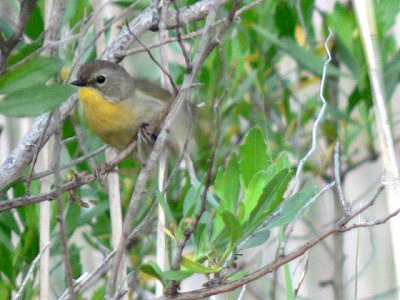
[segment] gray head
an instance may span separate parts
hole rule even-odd
[[[95,61],[82,65],[79,70],[77,75],[77,79],[70,84],[82,87],[87,87],[95,89],[112,102],[116,102],[127,99],[131,94],[132,96],[135,87],[134,82],[130,75],[126,71],[125,69],[117,64],[103,60],[95,60]]]

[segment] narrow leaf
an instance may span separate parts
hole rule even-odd
[[[235,212],[237,205],[238,197],[240,189],[240,182],[239,167],[236,153],[232,153],[229,158],[226,166],[226,170],[224,171],[221,170],[216,178],[215,183],[215,192],[221,200],[221,204],[223,208],[228,210],[233,213]]]
[[[270,162],[270,154],[264,141],[264,137],[259,127],[253,127],[248,133],[243,143],[239,146],[240,156],[239,166],[240,170],[241,177],[245,186],[249,186],[248,185],[251,179],[257,172],[261,170],[265,170],[268,166]]]
[[[270,236],[270,230],[264,228],[255,234],[245,242],[241,249],[245,249],[255,247],[261,245],[267,241]]]
[[[189,271],[193,272],[206,274],[211,273],[219,272],[221,269],[220,267],[216,268],[210,268],[203,265],[190,259],[186,256],[183,256],[181,265],[183,267]]]
[[[317,187],[313,186],[297,193],[293,196],[286,200],[281,206],[279,215],[273,220],[268,224],[267,228],[272,228],[277,226],[281,226],[292,222],[301,217],[305,214],[307,207],[311,204],[314,199],[313,198],[317,192]]]
[[[0,113],[12,117],[30,117],[39,115],[56,107],[70,96],[73,92],[74,88],[67,85],[51,85],[47,86],[43,85],[32,87],[14,92],[4,97],[0,102]]]
[[[145,273],[157,279],[164,285],[165,285],[165,278],[163,277],[163,273],[161,269],[155,262],[151,261],[149,263],[143,264],[140,266],[140,270],[144,273]]]
[[[10,94],[14,92],[36,86],[44,83],[62,69],[63,63],[61,59],[54,57],[48,57],[38,56],[16,67],[10,71],[0,78],[0,94]]]
[[[163,272],[163,277],[168,280],[172,280],[181,281],[191,276],[194,272],[186,270],[170,271],[172,270]]]
[[[230,211],[225,211],[222,213],[222,217],[223,221],[229,232],[231,237],[232,244],[236,243],[240,238],[242,234],[242,228],[239,221],[237,220],[236,216],[229,212]]]

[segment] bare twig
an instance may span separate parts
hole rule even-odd
[[[83,156],[75,159],[67,163],[60,166],[60,170],[70,168],[78,164],[86,161],[91,159],[93,157],[104,151],[108,147],[107,145],[103,145],[94,151]],[[43,177],[48,176],[53,174],[53,170],[45,170],[47,171],[39,172],[37,173],[32,175],[30,179],[29,176],[22,177],[15,182],[17,183],[23,182],[25,181],[39,179]],[[98,169],[98,167],[95,167],[94,170]]]
[[[175,0],[170,1],[173,3],[176,11],[176,25],[177,39],[179,44],[182,51],[182,54],[184,57],[187,70],[188,73],[191,73],[191,69],[192,69],[189,55],[184,44],[183,44],[181,31],[180,16],[180,12],[177,4]]]
[[[112,162],[106,163],[102,165],[92,174],[86,175],[81,177],[77,176],[74,180],[61,185],[59,187],[61,192],[63,192],[76,189],[84,184],[88,184],[100,178],[110,172],[114,170],[115,166],[117,165],[125,158],[135,150],[136,146],[136,140],[127,147],[127,148],[120,152]],[[0,212],[30,204],[39,203],[44,201],[48,201],[56,199],[56,192],[54,188],[48,192],[37,195],[31,196],[25,196],[4,201],[0,201]]]
[[[322,106],[319,112],[315,122],[313,126],[312,135],[312,145],[307,153],[300,161],[297,168],[295,177],[291,185],[289,195],[292,196],[298,190],[298,186],[305,162],[307,161],[317,148],[317,132],[321,121],[324,115],[327,105],[324,95],[324,90],[326,78],[327,68],[331,60],[331,54],[328,45],[330,39],[332,35],[332,32],[329,28],[329,34],[324,44],[327,54],[328,58],[324,63],[321,81],[320,87],[320,91],[319,96],[322,103]]]
[[[127,25],[129,33],[133,35],[135,38],[140,44],[147,52],[149,56],[152,60],[162,71],[168,78],[174,90],[175,94],[177,93],[178,89],[178,88],[175,82],[169,72],[165,69],[163,65],[160,64],[154,56],[151,51],[135,34],[129,28],[129,23],[125,24]]]
[[[351,208],[346,200],[342,187],[341,181],[340,170],[340,154],[339,156],[340,150],[340,146],[339,139],[336,143],[335,147],[334,160],[334,170],[336,187],[341,204],[343,210],[346,215],[350,212]]]
[[[308,270],[309,263],[308,252],[305,255],[305,263],[302,274],[301,275],[297,286],[295,290],[295,298],[296,298],[304,280]]]

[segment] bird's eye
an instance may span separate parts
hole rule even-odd
[[[106,79],[104,76],[97,76],[96,79],[96,81],[100,84],[104,83]]]

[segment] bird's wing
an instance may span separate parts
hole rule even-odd
[[[156,84],[149,81],[145,79],[137,78],[135,78],[135,86],[144,93],[163,102],[167,103],[171,100],[172,96],[170,92],[165,89],[162,88]]]

